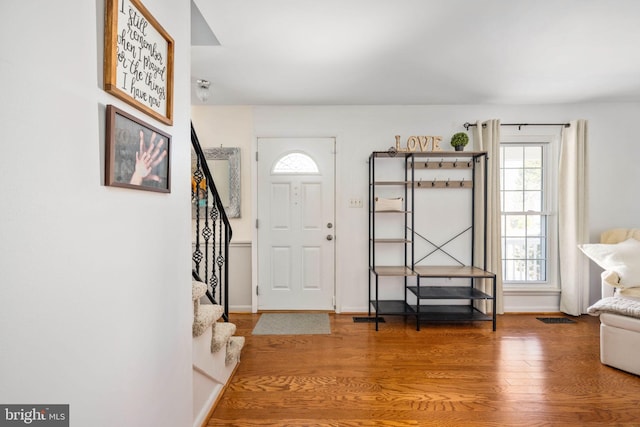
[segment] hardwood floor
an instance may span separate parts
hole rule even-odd
[[[640,426],[640,377],[602,365],[599,360],[599,319],[582,315],[575,324],[546,324],[536,319],[536,314],[498,315],[497,332],[491,332],[491,322],[463,324],[425,324],[418,333],[413,321],[387,315],[376,333],[373,324],[353,322],[353,315],[330,315],[332,335],[264,336],[250,335],[259,314],[232,314],[231,319],[238,327],[238,334],[247,337],[242,360],[230,384],[208,422],[208,426],[560,426]]]

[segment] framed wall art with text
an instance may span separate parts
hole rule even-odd
[[[105,0],[104,79],[104,90],[148,114],[163,123],[173,125],[173,79],[174,41],[139,0]]]

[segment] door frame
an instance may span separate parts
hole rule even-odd
[[[257,293],[258,285],[258,268],[259,264],[258,253],[258,229],[256,226],[259,216],[258,207],[258,163],[257,159],[258,151],[258,140],[270,138],[275,139],[291,139],[324,138],[333,140],[334,154],[333,176],[334,187],[333,191],[334,237],[335,241],[334,246],[334,268],[333,275],[334,297],[334,312],[339,313],[340,290],[337,273],[338,269],[338,240],[337,236],[339,228],[337,217],[337,207],[338,193],[337,177],[338,179],[337,137],[333,136],[301,136],[291,137],[269,136],[257,136],[253,138],[251,153],[251,194],[252,202],[251,213],[252,235],[252,253],[251,308],[252,313],[258,313],[258,297]]]

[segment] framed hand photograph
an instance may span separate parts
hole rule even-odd
[[[107,105],[106,112],[106,150],[105,185],[151,191],[170,193],[170,168],[171,136],[149,125],[112,105]]]

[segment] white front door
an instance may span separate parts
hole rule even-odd
[[[334,234],[334,160],[335,138],[258,138],[258,209],[258,310],[333,310],[335,253]]]

